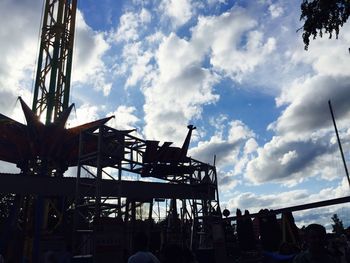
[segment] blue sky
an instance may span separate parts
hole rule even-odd
[[[348,102],[350,77],[348,46],[350,42],[350,32],[348,23],[342,29],[338,40],[325,38],[312,41],[308,51],[304,51],[300,29],[300,1],[274,0],[244,1],[199,1],[183,0],[145,1],[80,0],[78,6],[72,88],[70,101],[76,103],[76,110],[69,122],[70,126],[110,115],[117,117],[108,124],[119,129],[137,128],[137,135],[143,138],[171,141],[180,146],[187,131],[186,126],[191,123],[197,126],[189,153],[193,158],[211,163],[216,154],[221,205],[234,212],[237,207],[255,212],[262,208],[278,208],[345,196],[350,194],[338,149],[327,101],[332,100],[345,152],[348,160],[350,132],[349,125],[350,107]],[[42,1],[29,0],[13,1],[0,1],[0,46],[2,53],[0,64],[0,112],[23,122],[23,117],[16,99],[20,94],[30,104],[32,97],[33,77],[37,55]],[[333,212],[349,219],[349,205],[343,205],[296,213],[299,226],[308,223],[317,214],[320,221],[329,226]],[[12,170],[11,166],[1,163],[2,170]]]

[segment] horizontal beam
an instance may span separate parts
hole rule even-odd
[[[101,194],[102,197],[126,197],[131,199],[140,200],[156,198],[163,198],[168,199],[172,198],[179,199],[196,199],[215,200],[215,189],[208,184],[199,184],[195,185],[183,184],[176,184],[152,182],[134,181],[127,181],[123,180],[119,182],[117,180],[103,179],[100,184]],[[33,176],[29,176],[21,174],[0,174],[0,193],[5,194],[37,195],[48,196],[59,196],[74,197],[76,189],[76,178],[72,177],[65,177],[61,178],[55,177]],[[94,184],[96,180],[88,178],[80,178],[80,191],[82,195],[92,197],[96,194]]]
[[[344,197],[332,199],[316,202],[305,204],[299,205],[283,208],[270,210],[270,213],[277,214],[279,214],[287,212],[292,212],[316,208],[333,205],[345,203],[349,203],[350,201],[350,196],[346,196],[348,197]],[[263,214],[257,213],[253,213],[248,216],[252,218],[256,217],[263,216],[265,215]],[[227,217],[226,220],[231,220],[233,221],[237,219],[236,215],[231,217]],[[242,215],[243,217],[247,217],[246,215]]]

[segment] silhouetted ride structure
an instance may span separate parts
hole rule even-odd
[[[150,241],[149,246],[154,250],[159,250],[162,244],[173,243],[188,247],[192,250],[211,249],[216,262],[226,262],[226,246],[227,228],[237,217],[228,217],[228,210],[223,220],[219,202],[218,184],[215,166],[190,158],[187,154],[194,125],[190,125],[182,147],[175,147],[168,141],[160,145],[159,141],[145,140],[132,135],[134,130],[118,130],[108,126],[109,117],[71,128],[65,127],[74,104],[69,106],[70,86],[77,0],[45,0],[41,39],[33,98],[32,108],[28,107],[22,98],[19,99],[26,121],[26,126],[0,113],[0,160],[15,164],[22,171],[18,174],[0,173],[1,214],[0,253],[13,262],[39,262],[46,251],[71,251],[77,260],[85,258],[89,262],[122,262],[126,251],[133,248],[133,236],[139,231],[147,232]],[[288,212],[328,205],[349,202],[349,197],[276,210],[272,213]],[[45,124],[39,120],[45,116]],[[258,216],[250,213],[249,217]],[[68,168],[74,168],[67,173]]]
[[[221,218],[218,195],[216,170],[215,166],[198,161],[187,156],[191,135],[195,127],[189,124],[187,136],[182,147],[173,147],[169,141],[159,145],[158,141],[143,140],[132,135],[130,130],[117,130],[105,125],[112,117],[106,118],[72,128],[64,128],[73,106],[69,106],[69,99],[77,0],[46,0],[43,17],[41,41],[36,76],[32,109],[19,97],[27,126],[0,114],[0,160],[16,164],[21,170],[21,174],[0,174],[0,190],[8,211],[3,226],[0,245],[1,253],[17,262],[25,259],[29,262],[39,262],[41,255],[48,250],[65,250],[69,245],[75,255],[92,255],[95,262],[109,262],[108,259],[121,257],[123,250],[132,248],[132,235],[139,230],[147,231],[151,238],[153,231],[158,231],[158,240],[162,234],[162,242],[173,242],[182,243],[193,248],[213,246],[212,235],[212,224]],[[166,217],[164,229],[154,229],[156,204],[158,207],[157,215],[160,221],[160,209]],[[76,177],[63,176],[69,167],[76,167]],[[146,181],[124,180],[131,176],[145,178],[154,178]],[[46,113],[44,125],[39,119]]]

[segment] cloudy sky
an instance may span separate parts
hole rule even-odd
[[[202,161],[212,163],[215,154],[218,174],[221,206],[234,212],[237,207],[255,212],[262,208],[279,208],[350,195],[327,102],[332,101],[346,157],[349,160],[350,132],[349,119],[350,71],[349,62],[350,24],[343,26],[338,40],[325,38],[312,41],[308,51],[304,50],[300,30],[300,1],[276,0],[241,1],[221,0],[165,0],[161,1],[143,0],[124,1],[102,0],[80,0],[78,4],[72,86],[70,102],[76,103],[76,110],[69,122],[70,126],[111,115],[117,116],[109,125],[119,129],[137,128],[138,135],[143,138],[171,141],[180,146],[187,132],[186,125],[196,125],[189,156]],[[24,119],[16,98],[20,95],[31,105],[35,66],[39,43],[39,34],[42,0],[2,0],[0,4],[0,47],[1,51],[0,70],[0,112],[24,123]],[[349,204],[296,213],[299,226],[314,220],[330,225],[332,213],[337,213],[347,226],[350,215]],[[8,164],[0,163],[2,171],[13,169]]]

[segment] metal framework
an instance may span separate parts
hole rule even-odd
[[[46,110],[46,125],[57,119],[62,111],[68,107],[72,64],[74,37],[75,22],[76,16],[77,0],[46,0],[45,9],[43,19],[41,42],[40,46],[35,83],[33,103],[32,108],[35,113],[40,117]]]
[[[130,135],[130,131],[119,131],[104,125],[110,118],[100,120],[69,129],[64,128],[72,107],[68,107],[71,73],[77,0],[45,0],[45,9],[43,15],[42,33],[33,98],[32,110],[20,99],[21,105],[27,121],[27,125],[21,124],[5,116],[0,114],[0,144],[7,146],[0,149],[0,159],[14,163],[22,170],[21,175],[3,175],[4,183],[0,185],[1,193],[11,193],[8,202],[10,209],[8,235],[1,235],[4,240],[18,230],[17,224],[21,225],[22,244],[16,244],[20,252],[31,262],[37,262],[48,237],[62,233],[65,222],[71,223],[73,213],[74,223],[74,234],[81,230],[81,225],[87,226],[91,232],[91,222],[106,222],[104,217],[115,217],[130,223],[132,231],[136,220],[136,209],[141,208],[145,202],[149,204],[148,218],[151,222],[155,198],[163,198],[169,200],[168,212],[175,221],[178,213],[177,202],[181,203],[181,220],[191,220],[192,228],[204,230],[208,228],[206,218],[215,214],[221,216],[218,199],[217,182],[215,167],[187,157],[187,152],[193,127],[188,125],[189,131],[182,147],[171,147],[169,141],[158,147],[158,141],[145,141]],[[138,182],[121,180],[125,173],[156,178],[158,182]],[[62,177],[67,168],[77,165],[78,170],[77,177],[73,179]],[[45,125],[40,122],[39,117],[46,112]],[[91,178],[81,178],[84,170]],[[197,237],[192,233],[191,241]],[[110,175],[107,171],[117,171]],[[93,231],[95,241],[97,231]]]
[[[182,242],[194,248],[211,246],[210,234],[211,230],[209,225],[214,218],[221,218],[221,214],[218,197],[217,178],[215,167],[190,158],[172,154],[170,158],[170,153],[179,152],[184,148],[169,147],[170,143],[166,143],[162,146],[158,146],[158,142],[143,140],[133,136],[127,131],[120,131],[104,125],[97,128],[81,132],[78,168],[77,173],[74,209],[74,225],[75,241],[83,239],[78,235],[92,233],[91,224],[89,229],[89,222],[95,221],[104,216],[119,218],[124,223],[129,222],[129,226],[134,226],[136,218],[136,209],[141,208],[144,203],[148,203],[148,223],[156,213],[155,209],[159,198],[169,201],[165,208],[167,212],[168,222],[167,240],[173,242]],[[191,236],[187,240],[174,231],[171,231],[177,219],[183,227],[186,222]],[[123,181],[124,174],[144,177],[152,177],[159,182]],[[90,137],[95,137],[98,151],[90,152],[84,143],[91,141]],[[114,185],[114,193],[106,193],[103,189],[104,178],[109,178],[110,185]],[[149,151],[154,151],[152,156],[157,156],[156,152],[161,153],[158,158],[150,160]],[[128,184],[135,185],[135,192],[125,190]],[[87,178],[82,178],[82,173],[92,180],[87,184]],[[152,186],[159,186],[158,191],[152,191]],[[135,227],[131,227],[128,231],[133,232]],[[177,204],[182,205],[178,211]]]

